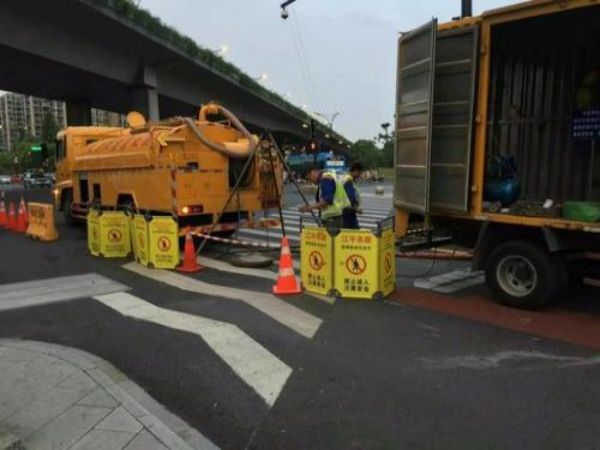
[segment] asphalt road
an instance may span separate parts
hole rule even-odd
[[[290,369],[290,375],[272,406],[221,356],[218,345],[193,333],[125,315],[82,292],[77,299],[18,309],[0,310],[0,336],[57,343],[82,349],[108,360],[168,408],[222,448],[285,449],[568,449],[596,449],[600,440],[600,371],[599,316],[591,301],[598,292],[586,287],[570,294],[580,300],[567,308],[529,315],[492,304],[482,283],[466,283],[467,287],[448,293],[414,287],[415,280],[465,270],[465,263],[416,261],[399,263],[398,279],[401,288],[386,302],[337,302],[331,305],[306,294],[277,300],[295,309],[290,320],[321,320],[313,337],[296,332],[285,320],[276,320],[276,309],[258,309],[251,300],[269,292],[274,282],[263,275],[239,274],[208,268],[190,277],[205,284],[203,292],[192,292],[138,274],[122,267],[130,261],[99,259],[87,253],[85,229],[59,226],[60,241],[48,245],[0,230],[0,297],[10,283],[94,273],[127,286],[128,294],[165,310],[232,324]],[[570,333],[553,336],[547,316],[585,329],[587,340],[570,339]],[[231,286],[249,293],[244,302],[227,298]],[[27,191],[28,199],[48,199],[48,192]],[[209,246],[206,258],[219,256],[220,247]],[[521,327],[540,323],[547,326],[529,329]]]

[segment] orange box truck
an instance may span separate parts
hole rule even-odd
[[[600,3],[593,0],[536,0],[521,3],[439,25],[436,20],[400,37],[398,51],[396,118],[395,191],[397,237],[404,238],[416,223],[428,230],[449,230],[455,241],[474,249],[473,268],[485,270],[487,283],[497,299],[505,304],[522,307],[539,307],[545,305],[566,286],[569,278],[597,269],[594,259],[600,248],[600,158],[595,155],[595,143],[600,134]]]

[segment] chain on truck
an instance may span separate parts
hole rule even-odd
[[[600,158],[595,153],[596,142],[600,137],[600,3],[588,0],[538,0],[513,5],[471,17],[469,1],[463,17],[441,25],[435,20],[400,37],[398,55],[396,124],[395,195],[397,237],[404,238],[413,228],[425,228],[430,236],[437,230],[449,230],[455,242],[474,249],[473,269],[484,269],[488,285],[499,301],[512,306],[537,307],[546,305],[574,279],[598,271],[597,258],[600,248]]]
[[[202,107],[197,118],[174,118],[155,123],[147,123],[139,113],[129,113],[128,118],[129,128],[103,127],[69,127],[58,133],[55,197],[56,202],[68,222],[85,219],[89,208],[134,210],[153,215],[172,215],[178,223],[181,236],[188,232],[201,233],[209,231],[227,235],[233,233],[240,223],[251,222],[255,211],[275,206],[269,192],[282,192],[282,170],[279,162],[271,163],[262,150],[253,152],[258,141],[231,112],[219,105],[212,103]],[[239,187],[235,197],[226,210],[222,211],[233,187],[238,181]],[[238,180],[242,168],[251,154],[253,158],[242,180]],[[279,190],[272,189],[275,182]]]

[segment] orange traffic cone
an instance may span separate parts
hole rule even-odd
[[[29,223],[28,212],[26,202],[25,204],[24,199],[22,196],[21,199],[19,207],[22,208],[24,218],[26,227]]]
[[[293,294],[297,294],[301,292],[301,290],[294,273],[293,260],[290,249],[288,239],[285,235],[282,239],[280,260],[279,267],[279,275],[277,280],[277,284],[273,287],[273,293],[278,295]]]
[[[6,227],[7,225],[7,216],[5,204],[3,200],[4,199],[0,200],[0,227]]]
[[[7,223],[6,228],[9,230],[15,230],[17,225],[16,222],[16,216],[14,204],[15,203],[11,202],[9,204],[7,219]]]
[[[14,229],[14,231],[21,233],[25,233],[27,229],[27,226],[25,213],[23,205],[25,205],[23,201],[19,204],[16,219],[16,225]]]
[[[185,241],[183,262],[178,268],[177,266],[177,271],[181,272],[190,273],[200,271],[203,267],[198,264],[195,250],[193,240],[191,233],[187,233]]]

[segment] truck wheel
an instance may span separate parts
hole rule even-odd
[[[546,306],[561,287],[562,280],[559,262],[542,247],[526,241],[508,241],[495,249],[487,259],[485,270],[486,281],[496,300],[501,303],[509,306],[528,309],[534,309]]]
[[[71,191],[67,189],[62,197],[62,207],[64,220],[65,224],[71,226],[75,224],[75,220],[73,219],[72,212],[73,195]]]

